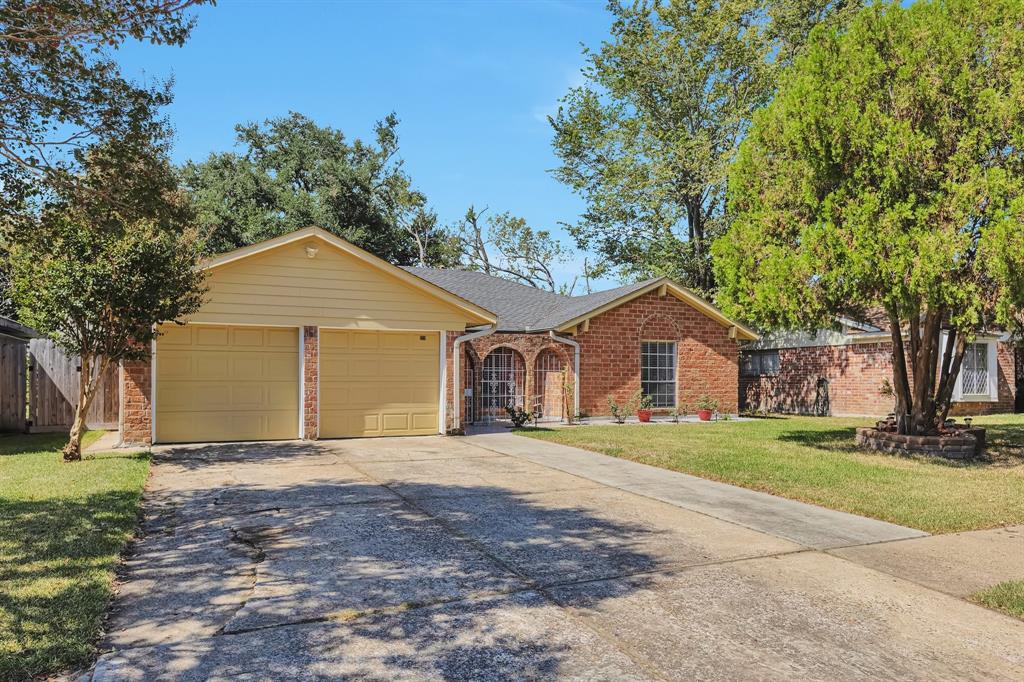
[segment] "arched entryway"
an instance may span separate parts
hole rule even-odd
[[[508,418],[507,406],[525,408],[525,363],[521,354],[511,348],[500,347],[493,350],[483,361],[480,373],[480,398],[477,413],[477,420],[484,423]]]
[[[534,412],[540,421],[554,421],[561,420],[564,416],[563,388],[565,364],[560,356],[553,349],[545,349],[537,356],[534,367]]]

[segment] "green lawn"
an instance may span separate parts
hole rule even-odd
[[[855,426],[868,424],[867,420],[835,418],[783,417],[702,424],[596,425],[556,429],[522,430],[522,435],[598,451],[607,454],[880,519],[934,533],[942,533],[1024,523],[1024,415],[1002,415],[976,418],[976,424],[987,427],[991,461],[959,465],[936,459],[904,458],[861,450],[853,444]]]
[[[1024,580],[1018,581],[1008,581],[973,595],[972,600],[985,606],[999,610],[1018,618],[1024,619]]]
[[[150,463],[146,455],[104,454],[73,464],[62,463],[59,451],[67,434],[43,434],[27,436],[0,436],[0,679],[28,679],[87,664],[92,654],[112,588],[113,572],[123,547],[133,534],[140,495]],[[85,445],[99,437],[99,432],[86,434]]]

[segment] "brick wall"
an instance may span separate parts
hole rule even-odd
[[[121,441],[124,446],[152,445],[152,421],[151,388],[152,376],[151,363],[149,359],[142,361],[127,361],[123,363],[122,385]]]
[[[737,413],[738,381],[738,349],[736,341],[729,338],[728,329],[687,304],[670,295],[659,297],[657,292],[650,292],[591,319],[589,329],[575,337],[581,346],[580,374],[581,410],[591,415],[608,415],[607,395],[623,404],[640,386],[640,345],[642,340],[676,341],[677,345],[677,406],[688,405],[691,412],[698,397],[706,393],[719,402],[719,412]]]
[[[318,383],[319,361],[319,329],[315,326],[304,326],[303,332],[303,438],[309,440],[316,440],[318,436],[319,421],[318,416],[318,404],[319,396]]]
[[[894,409],[894,400],[890,397],[881,395],[879,391],[885,381],[892,381],[891,342],[881,342],[833,346],[820,346],[801,348],[784,348],[779,350],[779,376],[740,377],[741,403],[746,410],[812,415],[814,411],[819,379],[827,379],[830,411],[834,415],[886,415]],[[951,415],[979,414],[1012,411],[1014,404],[1014,352],[1008,344],[998,344],[999,398],[997,402],[975,403],[954,403]]]

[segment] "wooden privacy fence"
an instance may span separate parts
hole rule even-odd
[[[33,432],[68,430],[72,424],[78,400],[80,375],[78,358],[65,355],[54,343],[46,339],[32,339],[29,343],[29,430]],[[86,418],[88,428],[117,429],[119,411],[118,366],[112,363],[102,378]]]
[[[0,432],[23,432],[26,425],[26,341],[4,335],[0,335]]]

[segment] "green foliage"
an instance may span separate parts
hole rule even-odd
[[[86,172],[79,188],[46,207],[33,229],[12,234],[12,288],[22,321],[52,339],[70,355],[102,356],[111,361],[147,357],[154,325],[193,313],[201,305],[203,275],[196,270],[200,249],[196,233],[189,226],[193,215],[186,198],[176,187],[172,168],[159,150],[127,167],[120,165],[125,160],[117,143],[95,147],[85,161]]]
[[[83,377],[66,455],[68,460],[79,460],[84,419],[100,379],[111,362],[148,357],[157,324],[186,316],[198,309],[203,298],[203,273],[197,269],[201,248],[187,197],[176,187],[174,172],[162,150],[153,146],[146,157],[127,154],[116,141],[93,147],[84,160],[85,172],[79,182],[61,192],[59,198],[45,206],[31,228],[11,231],[11,290],[21,321],[50,338],[69,355],[78,356]]]
[[[785,76],[774,102],[758,114],[730,174],[730,206],[735,215],[731,229],[714,247],[716,274],[721,287],[718,302],[730,313],[769,329],[830,326],[837,315],[856,316],[878,306],[886,311],[896,331],[894,387],[899,411],[912,413],[915,431],[930,429],[945,416],[966,339],[979,327],[1016,326],[1024,299],[1024,109],[1024,4],[1019,0],[956,0],[942,3],[878,4],[860,12],[846,29],[817,29],[805,52]],[[951,334],[940,363],[940,332],[944,325],[961,333]],[[907,343],[909,372],[901,354]]]
[[[391,262],[401,264],[449,264],[456,254],[438,225],[436,215],[427,208],[425,195],[413,188],[398,156],[397,118],[392,114],[375,125],[375,142],[348,141],[341,131],[321,126],[297,112],[259,124],[236,125],[239,152],[212,154],[202,163],[189,162],[180,170],[184,186],[192,193],[198,210],[200,227],[208,234],[207,249],[213,253],[227,251],[315,224]]]
[[[621,424],[625,423],[626,419],[631,413],[627,405],[621,405],[610,395],[606,398],[610,414],[616,423]]]
[[[569,90],[551,123],[555,131],[554,148],[561,162],[554,175],[582,196],[588,206],[580,222],[567,227],[582,248],[596,249],[628,277],[668,276],[708,293],[714,285],[709,256],[710,242],[724,228],[724,170],[749,123],[751,112],[766,103],[774,90],[776,69],[798,51],[809,28],[849,4],[843,0],[735,0],[725,3],[708,0],[688,0],[681,2],[651,2],[628,6],[612,1],[611,39],[595,51],[585,50],[587,85]]]
[[[653,407],[653,398],[648,395],[641,395],[639,399],[639,409],[646,410],[651,410]]]
[[[533,414],[527,410],[510,403],[506,407],[506,412],[508,415],[510,420],[515,428],[521,428],[533,419]]]
[[[154,115],[158,108],[170,101],[169,83],[158,82],[145,88],[125,80],[110,53],[128,40],[143,40],[154,44],[183,45],[195,21],[186,15],[186,8],[203,0],[172,2],[156,0],[7,0],[0,5],[0,177],[0,215],[7,221],[23,218],[27,203],[41,188],[75,183],[83,146],[101,140],[118,140],[124,146],[144,147],[165,124]]]
[[[702,394],[695,403],[696,410],[702,410],[715,411],[718,407],[718,401],[707,394]]]

